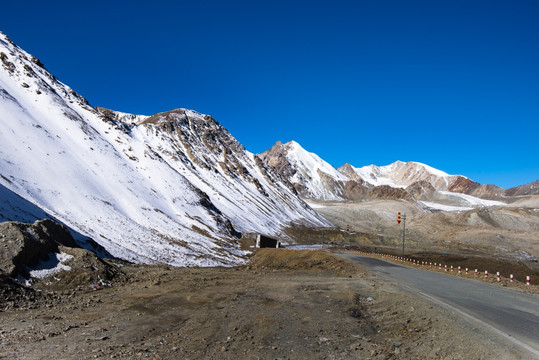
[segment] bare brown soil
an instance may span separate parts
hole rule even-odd
[[[236,268],[181,268],[116,264],[123,274],[101,290],[93,290],[82,278],[79,284],[44,281],[36,285],[42,292],[17,289],[8,301],[0,300],[0,359],[136,359],[140,358],[163,359],[463,359],[511,359],[519,356],[446,311],[411,295],[403,294],[357,265],[324,252],[290,251],[277,249],[256,251],[249,265]]]

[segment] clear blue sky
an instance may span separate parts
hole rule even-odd
[[[370,164],[386,165],[396,160],[422,162],[452,174],[462,174],[482,183],[492,183],[506,188],[539,180],[539,0],[502,1],[445,0],[297,1],[292,0],[250,1],[44,1],[36,1],[6,1],[1,4],[0,29],[20,46],[40,59],[53,74],[87,98],[91,104],[127,112],[147,115],[182,107],[210,114],[223,125],[252,153],[262,152],[278,141],[295,140],[336,167],[348,162],[357,167]]]

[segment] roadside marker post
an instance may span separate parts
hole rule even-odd
[[[500,280],[500,273],[498,272],[496,273],[497,279],[498,283]]]
[[[461,274],[461,268],[462,267],[458,266],[458,274]]]
[[[475,271],[474,275],[478,275],[478,269],[475,269]]]
[[[526,285],[530,285],[530,276],[526,276]]]
[[[469,271],[467,267],[465,270],[466,275],[467,274],[468,274]]]
[[[489,271],[485,270],[485,278],[489,277],[488,276],[488,272]]]
[[[514,278],[513,274],[510,274],[510,282],[514,282]]]

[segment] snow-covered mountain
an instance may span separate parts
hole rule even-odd
[[[360,178],[372,185],[376,186],[385,185],[398,188],[406,188],[418,182],[426,182],[432,185],[437,191],[446,191],[470,195],[481,198],[490,199],[502,199],[505,195],[505,190],[497,186],[477,183],[461,175],[450,175],[442,171],[418,162],[407,162],[397,161],[386,166],[381,166],[371,165],[355,168],[348,164],[344,165],[337,170],[355,179]]]
[[[84,98],[50,74],[38,59],[25,52],[0,32],[0,188],[5,196],[0,203],[0,221],[24,219],[29,222],[42,215],[37,209],[69,226],[73,232],[92,238],[113,255],[140,262],[164,262],[176,265],[207,265],[240,263],[243,255],[235,240],[239,232],[257,232],[277,236],[282,235],[285,227],[295,223],[318,226],[331,225],[301,200],[287,181],[267,168],[258,157],[250,153],[211,117],[191,110],[179,109],[151,116],[133,115],[90,106]]]
[[[313,198],[323,200],[342,200],[346,198],[344,193],[345,185],[350,179],[338,171],[331,165],[315,154],[307,151],[300,146],[297,142],[293,141],[283,144],[279,140],[274,146],[263,153],[259,155],[262,160],[285,177],[291,182],[301,195],[307,198]]]
[[[395,200],[400,199],[421,201],[425,206],[439,210],[471,208],[485,206],[497,206],[504,204],[499,201],[505,199],[505,190],[496,186],[479,184],[461,175],[451,175],[422,163],[397,161],[387,166],[370,165],[358,168],[354,167],[348,163],[336,169],[316,155],[305,150],[297,143],[293,141],[285,144],[278,142],[270,149],[259,155],[267,164],[287,178],[304,198],[325,201],[389,199]]]
[[[301,196],[307,199],[326,201],[361,200],[376,198],[409,198],[410,194],[398,187],[382,186],[376,186],[366,181],[355,172],[354,168],[348,165],[343,168],[336,169],[317,155],[307,151],[294,141],[283,144],[279,141],[270,149],[259,155],[265,163],[290,181]]]
[[[381,166],[371,165],[355,168],[348,164],[344,165],[338,169],[339,171],[351,168],[357,175],[357,176],[370,184],[375,186],[386,185],[393,187],[399,187],[404,188],[418,181],[426,181],[430,183],[437,189],[442,189],[446,190],[448,186],[456,177],[421,163],[415,162],[407,162],[397,161],[389,165]]]

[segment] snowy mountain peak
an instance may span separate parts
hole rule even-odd
[[[306,151],[300,144],[294,141],[291,141],[283,145],[287,150],[287,158],[295,164],[300,165],[306,172],[309,170],[313,172],[317,172],[320,171],[333,177],[339,180],[348,180],[340,174],[334,167],[322,159],[315,153]]]
[[[307,152],[300,144],[293,140],[290,141],[284,144],[285,148],[286,147],[292,151],[301,152],[305,152],[311,154],[315,154],[313,153]],[[283,143],[279,142],[277,143],[281,143],[281,144]]]
[[[283,144],[279,141],[270,149],[260,155],[261,159],[289,180],[304,197],[321,199],[326,200],[342,200],[344,183],[349,180],[346,176],[337,171],[334,167],[322,159],[317,155],[311,152],[306,151],[301,145],[294,141]]]

